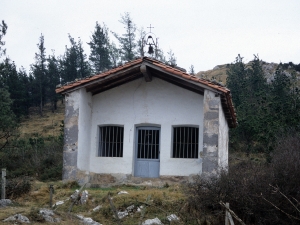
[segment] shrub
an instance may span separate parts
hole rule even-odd
[[[213,217],[213,223],[216,224],[220,222],[224,224],[224,211],[219,202],[221,201],[230,203],[230,208],[247,224],[299,224],[300,216],[299,210],[300,190],[300,137],[297,133],[280,139],[279,140],[273,153],[272,162],[263,164],[249,160],[234,165],[229,168],[229,172],[222,171],[216,176],[209,178],[199,176],[197,180],[194,184],[190,184],[187,189],[188,199],[188,209],[194,217],[196,219]]]
[[[19,197],[30,192],[31,188],[31,184],[29,178],[25,176],[23,176],[21,177],[8,179],[6,183],[6,198],[10,198],[11,199]]]

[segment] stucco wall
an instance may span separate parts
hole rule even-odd
[[[228,140],[229,138],[228,133],[229,129],[224,113],[221,103],[220,95],[208,90],[205,90],[204,95],[204,112],[203,151],[202,158],[203,156],[203,166],[202,171],[205,176],[209,176],[216,175],[221,168],[227,169],[228,163]]]
[[[79,102],[78,100],[80,96],[80,91],[78,90],[66,95],[65,98],[65,108],[64,131],[64,141],[63,164],[63,180],[71,180],[76,178],[77,174],[77,170],[78,148],[78,128],[79,106]]]
[[[92,95],[84,89],[79,90],[80,94],[78,99],[79,105],[79,121],[78,121],[80,129],[79,128],[78,143],[78,150],[79,148],[78,155],[78,169],[81,170],[88,171],[89,169],[90,147],[90,143],[91,143],[90,139],[91,133],[92,119],[91,121],[92,107]]]
[[[207,176],[211,176],[212,175],[217,174],[218,166],[218,154],[219,148],[218,144],[219,134],[219,123],[220,101],[220,96],[209,90],[205,90],[204,95],[204,119],[203,136],[204,134],[203,141],[203,152],[202,156],[203,160],[203,174]]]
[[[80,137],[79,142],[84,142],[84,144],[79,143],[79,151],[87,152],[86,148],[90,145],[89,159],[86,157],[78,157],[78,164],[80,168],[87,169],[94,173],[114,173],[133,174],[134,164],[135,128],[142,125],[156,125],[161,128],[160,161],[160,175],[165,176],[186,176],[201,173],[202,165],[202,160],[199,155],[198,159],[179,159],[171,158],[172,136],[172,125],[199,125],[199,152],[202,151],[203,135],[203,96],[171,84],[160,79],[153,77],[152,82],[146,82],[143,78],[133,81],[91,97],[92,105],[92,110],[89,112],[90,104],[84,104],[87,109],[83,110],[86,116],[91,112],[90,121],[83,119],[79,119],[79,127],[85,127],[84,131],[80,132]],[[120,125],[124,126],[124,149],[122,158],[102,157],[97,157],[98,143],[98,125]],[[89,97],[87,96],[82,98],[82,100],[89,102]],[[91,95],[86,92],[81,92],[82,95]],[[90,134],[88,131],[88,125],[90,128]],[[90,140],[89,145],[86,140]],[[84,115],[80,114],[80,117]]]
[[[228,165],[228,151],[229,133],[229,129],[224,113],[222,106],[221,108],[221,103],[220,101],[219,110],[219,127],[218,146],[219,150],[218,153],[218,165],[220,168],[227,169]]]

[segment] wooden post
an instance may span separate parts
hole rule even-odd
[[[225,217],[225,225],[234,225],[234,222],[230,213],[228,209],[229,209],[229,203],[226,203],[225,206],[226,206]]]
[[[1,189],[1,199],[5,199],[6,197],[6,191],[5,193],[6,185],[6,168],[2,168],[2,177],[1,182],[2,186]]]
[[[52,203],[53,193],[54,189],[52,184],[51,183],[49,187],[50,191],[50,201],[49,206],[50,204],[50,210],[52,207]]]

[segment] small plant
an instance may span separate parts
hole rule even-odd
[[[169,188],[170,186],[167,181],[164,185],[164,188]]]
[[[10,199],[16,198],[29,193],[31,189],[31,184],[29,178],[25,176],[23,176],[21,177],[8,179],[7,181],[6,188],[6,192],[7,198],[12,198]]]
[[[62,188],[69,188],[67,189],[79,188],[80,186],[77,181],[69,181],[65,183],[63,183]]]
[[[32,209],[31,207],[30,213],[29,211],[28,217],[30,221],[41,222],[45,222],[45,220],[43,216],[39,213],[39,209],[34,207]]]

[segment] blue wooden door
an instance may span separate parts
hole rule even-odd
[[[160,153],[160,128],[156,127],[138,127],[136,131],[136,135],[135,166],[135,171],[134,175],[137,177],[147,177],[152,178],[159,177],[159,173],[160,161],[159,157]]]

